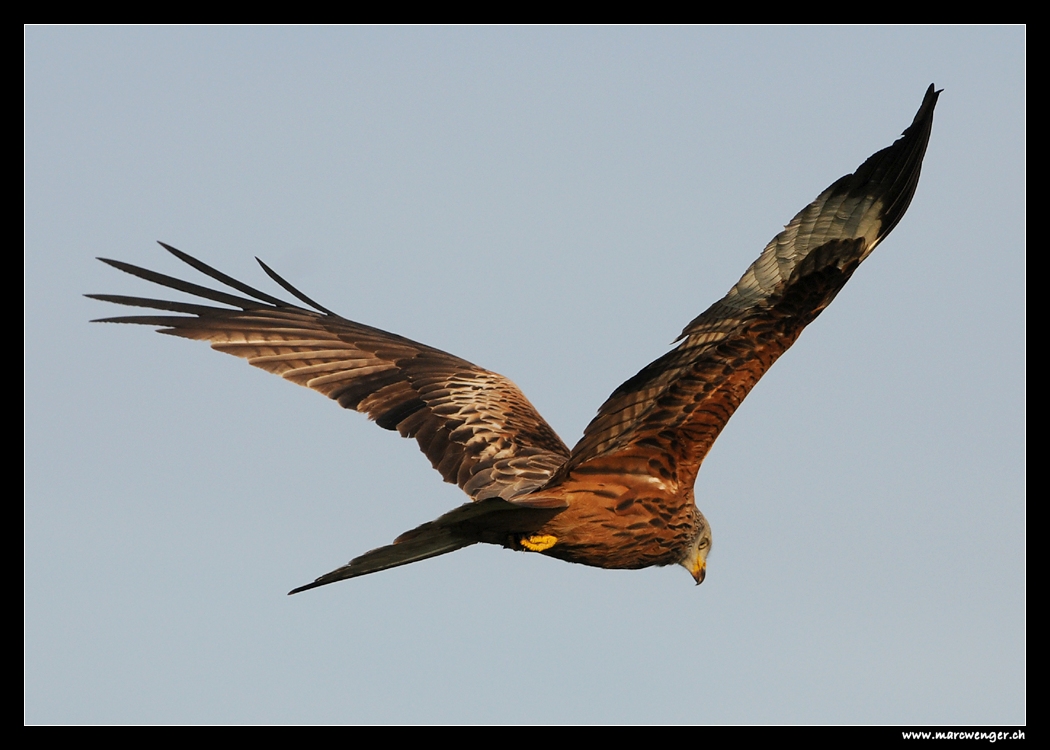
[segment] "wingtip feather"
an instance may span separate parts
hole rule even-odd
[[[330,310],[319,304],[307,296],[278,274],[259,258],[256,256],[256,261],[268,276],[288,292],[304,303],[327,315],[335,316],[336,314]]]

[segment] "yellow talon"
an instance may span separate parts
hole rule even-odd
[[[549,535],[536,535],[529,537],[522,537],[519,542],[524,549],[535,552],[541,552],[551,548],[558,542],[557,537]]]

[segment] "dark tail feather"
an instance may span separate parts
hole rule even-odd
[[[346,565],[318,578],[313,582],[290,591],[288,595],[336,582],[438,556],[481,542],[505,545],[515,534],[528,533],[539,528],[551,518],[564,510],[565,502],[542,502],[531,505],[507,501],[499,498],[489,498],[484,500],[463,505],[398,537],[393,544],[373,550],[352,560]]]
[[[444,554],[472,545],[475,541],[458,537],[450,529],[437,527],[424,530],[421,526],[419,536],[407,541],[393,544],[370,551],[352,560],[348,564],[318,578],[313,582],[291,590],[289,595],[315,588],[339,581],[408,564]]]

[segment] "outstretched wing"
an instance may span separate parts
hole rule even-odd
[[[934,109],[939,93],[931,84],[910,128],[894,144],[868,158],[857,171],[836,181],[798,215],[770,243],[728,294],[691,322],[682,332],[679,346],[621,385],[601,408],[558,475],[605,473],[616,466],[645,464],[647,457],[658,456],[680,485],[691,487],[700,464],[723,427],[753,386],[817,315],[830,303],[857,267],[899,222],[914,195],[931,129]]]
[[[446,481],[458,484],[474,501],[494,497],[509,499],[542,486],[568,457],[568,449],[512,381],[452,355],[387,332],[344,319],[313,302],[259,261],[265,271],[280,285],[314,310],[296,306],[244,284],[161,242],[166,249],[192,267],[248,297],[218,291],[118,261],[102,259],[107,264],[156,284],[226,305],[231,308],[117,295],[87,295],[98,300],[177,314],[112,317],[99,321],[159,326],[162,333],[210,342],[214,349],[246,359],[252,365],[319,392],[337,401],[341,406],[368,414],[379,426],[414,439]]]

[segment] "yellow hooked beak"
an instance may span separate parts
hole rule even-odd
[[[701,558],[698,556],[694,565],[690,568],[690,572],[696,582],[698,586],[704,581],[706,574],[706,560]]]
[[[704,580],[706,575],[706,565],[707,549],[695,549],[689,556],[680,563],[690,574],[694,579],[697,585],[701,584]]]

